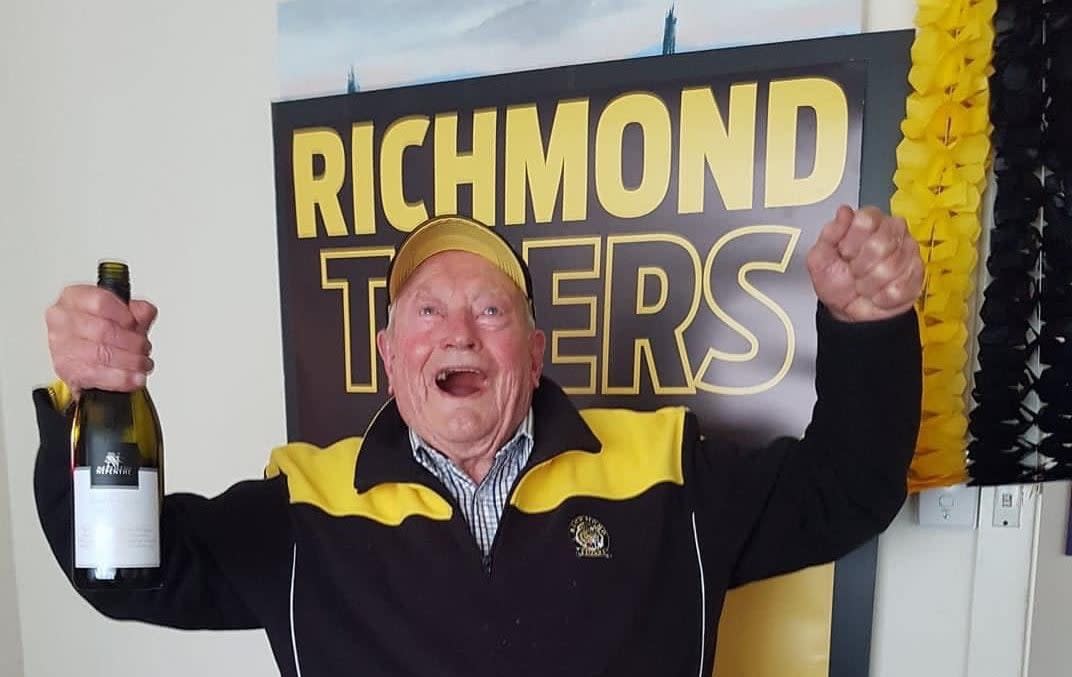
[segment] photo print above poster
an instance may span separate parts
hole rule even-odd
[[[754,44],[861,33],[863,17],[862,0],[754,0],[737,4],[706,0],[588,0],[456,0],[448,3],[440,0],[281,0],[278,9],[278,67],[280,100],[315,97],[542,68]]]

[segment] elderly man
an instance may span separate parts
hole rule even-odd
[[[739,449],[699,434],[695,417],[681,407],[642,412],[613,409],[577,411],[560,388],[541,374],[545,339],[533,322],[529,273],[516,253],[490,229],[458,216],[433,219],[415,230],[400,247],[388,275],[389,323],[376,337],[392,395],[360,438],[344,439],[324,449],[294,442],[273,452],[264,478],[240,482],[215,498],[178,493],[166,496],[162,523],[165,586],[154,591],[80,593],[104,615],[182,628],[264,628],[282,675],[463,675],[690,676],[711,673],[719,614],[727,588],[838,558],[887,527],[905,499],[906,475],[918,429],[921,382],[920,346],[914,303],[920,293],[922,270],[917,247],[902,222],[869,208],[856,212],[843,206],[811,249],[807,262],[818,298],[817,400],[811,424],[801,439],[780,439],[761,449]],[[36,474],[37,507],[50,544],[64,571],[71,570],[67,404],[80,388],[134,389],[152,367],[145,335],[156,310],[143,300],[126,306],[93,287],[68,287],[46,315],[58,384],[35,392],[41,438]]]

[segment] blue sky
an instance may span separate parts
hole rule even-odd
[[[666,0],[281,0],[279,6],[279,98],[300,98],[344,92],[347,72],[353,67],[362,90],[471,76],[655,54],[660,52],[664,15],[671,4]],[[682,0],[674,3],[677,16],[677,51],[790,40],[862,31],[862,0]]]

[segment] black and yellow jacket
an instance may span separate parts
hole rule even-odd
[[[362,438],[345,439],[325,449],[293,443],[273,451],[264,478],[240,482],[215,498],[173,492],[165,498],[162,528],[166,584],[156,592],[82,594],[106,616],[190,629],[264,628],[282,675],[292,677],[381,676],[689,676],[710,673],[723,595],[733,586],[838,558],[885,528],[906,499],[906,472],[918,432],[921,385],[920,345],[915,314],[864,325],[839,324],[819,309],[816,404],[812,421],[802,439],[780,439],[761,449],[739,449],[700,435],[694,415],[678,407],[646,412],[605,409],[577,411],[556,384],[544,379],[533,401],[535,448],[511,495],[493,546],[490,572],[450,495],[412,457],[404,423],[391,402],[381,410]],[[42,388],[34,392],[41,438],[35,473],[37,505],[45,534],[60,565],[68,572],[71,487],[68,422]]]

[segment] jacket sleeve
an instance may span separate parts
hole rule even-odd
[[[75,591],[102,614],[115,619],[133,620],[182,629],[248,629],[264,627],[266,615],[275,613],[276,599],[287,589],[280,580],[288,576],[292,546],[284,481],[282,477],[270,480],[251,480],[238,483],[213,499],[186,493],[168,493],[163,500],[160,528],[164,586],[153,591]],[[33,392],[40,438],[34,472],[35,499],[40,523],[55,559],[69,581],[72,573],[71,506],[73,499],[72,476],[70,469],[70,417],[58,411],[48,389],[40,388]]]
[[[716,439],[704,439],[695,457],[692,479],[700,517],[711,527],[715,526],[731,551],[730,587],[836,560],[887,528],[907,497],[907,474],[916,444],[921,415],[922,369],[918,322],[915,310],[887,320],[846,324],[835,319],[820,305],[817,314],[816,400],[811,419],[802,438],[782,438],[761,449],[737,449]]]

